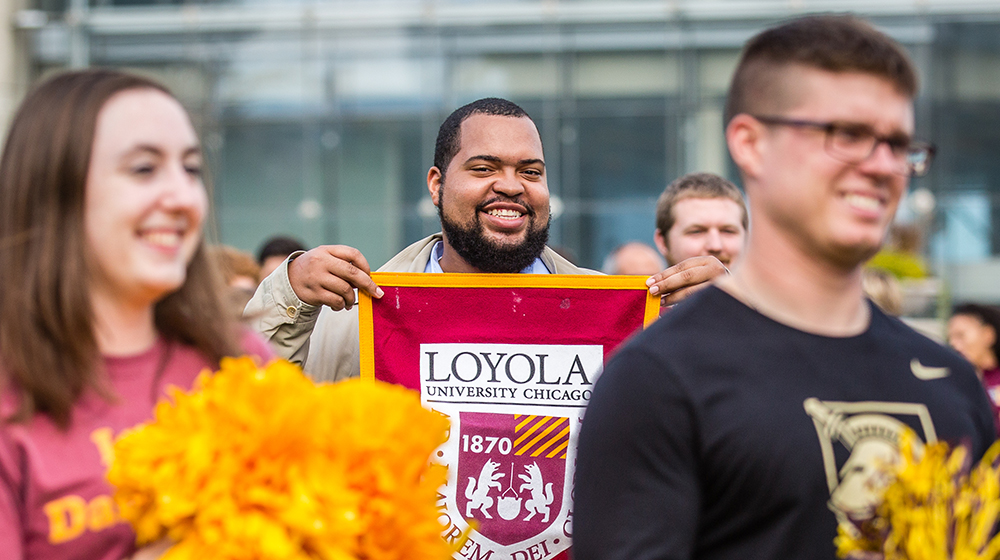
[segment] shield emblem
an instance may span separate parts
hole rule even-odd
[[[549,528],[562,512],[567,452],[570,439],[570,423],[567,417],[467,412],[460,412],[460,425],[456,501],[461,515],[468,519],[476,519],[479,524],[478,532],[496,543],[507,546],[532,538]]]

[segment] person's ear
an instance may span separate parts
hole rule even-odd
[[[738,167],[746,178],[754,178],[758,176],[763,166],[762,161],[763,151],[766,147],[765,126],[748,114],[742,113],[732,118],[726,128],[726,139],[730,154]]]
[[[436,166],[432,166],[428,171],[427,180],[427,187],[434,205],[439,207],[439,193],[442,183],[442,173]]]
[[[657,228],[654,233],[654,241],[657,248],[661,255],[669,262],[667,241],[664,232],[659,228]]]

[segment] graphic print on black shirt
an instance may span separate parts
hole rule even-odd
[[[883,473],[884,466],[898,462],[900,436],[909,425],[918,424],[924,433],[917,436],[929,444],[937,441],[928,409],[922,404],[874,402],[846,403],[809,398],[803,403],[805,410],[814,422],[819,439],[830,497],[828,504],[845,530],[856,532],[854,521],[869,519],[873,512],[888,481]],[[924,441],[914,440],[915,452],[921,453]],[[898,420],[901,415],[912,419],[910,424]]]

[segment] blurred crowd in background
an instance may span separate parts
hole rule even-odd
[[[375,269],[404,246],[437,230],[437,218],[423,185],[438,124],[456,107],[483,96],[502,96],[524,107],[537,123],[545,147],[554,217],[550,244],[561,247],[580,265],[598,270],[611,250],[635,240],[653,247],[654,202],[667,183],[691,171],[711,172],[738,181],[722,139],[721,109],[730,75],[744,40],[776,21],[808,12],[858,10],[857,3],[830,1],[677,2],[576,0],[491,2],[446,0],[402,0],[305,2],[294,0],[183,1],[169,0],[13,0],[1,14],[12,24],[0,30],[0,121],[39,78],[70,67],[113,66],[153,77],[169,86],[193,116],[206,150],[218,242],[252,253],[279,231],[309,246],[332,243],[358,247]],[[900,280],[902,315],[937,320],[926,329],[943,337],[943,323],[954,301],[1000,302],[998,213],[1000,127],[1000,3],[930,0],[893,2],[860,12],[908,49],[924,79],[916,102],[918,134],[942,146],[929,176],[913,181],[887,249],[874,263]]]

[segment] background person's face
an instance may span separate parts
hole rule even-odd
[[[997,334],[991,326],[985,324],[976,316],[960,314],[952,316],[948,323],[947,330],[948,343],[974,365],[979,371],[995,367],[997,356],[994,356],[992,348]]]
[[[631,275],[652,276],[662,271],[665,265],[656,252],[646,244],[632,242],[621,247],[615,256],[614,266],[610,273],[621,275]]]
[[[777,231],[807,254],[813,255],[844,268],[854,268],[877,251],[908,183],[908,178],[899,173],[900,163],[885,144],[880,144],[870,157],[859,163],[846,163],[830,155],[826,149],[824,131],[808,128],[760,125],[760,134],[754,146],[754,159],[743,165],[748,185],[756,187],[751,194],[751,210],[756,230]],[[891,83],[879,77],[857,73],[834,73],[811,68],[794,66],[786,71],[786,87],[795,88],[797,101],[777,117],[824,122],[836,121],[868,125],[879,135],[912,135],[914,128],[912,100],[897,92]]]
[[[91,276],[91,290],[99,291],[116,299],[125,299],[142,304],[154,302],[180,287],[186,278],[187,266],[199,244],[202,224],[207,208],[207,196],[201,178],[202,161],[197,138],[184,109],[170,96],[154,89],[136,89],[117,93],[102,107],[97,120],[85,191],[84,222]]]
[[[672,208],[674,223],[669,232],[658,241],[662,253],[671,266],[689,258],[699,256],[714,256],[728,267],[732,266],[743,250],[746,232],[742,224],[742,209],[738,203],[728,198],[702,198],[692,197],[679,200]]]
[[[261,265],[261,269],[259,279],[262,280],[269,275],[280,265],[284,262],[287,256],[272,255],[272,256],[266,257]]]

